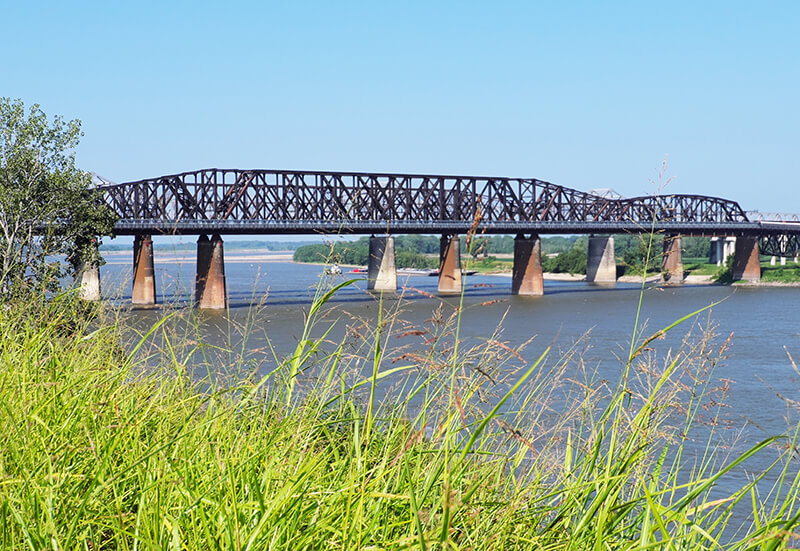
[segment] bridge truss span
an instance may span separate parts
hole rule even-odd
[[[661,195],[625,199],[602,197],[535,179],[378,173],[219,169],[207,169],[126,183],[98,187],[105,200],[118,215],[117,233],[239,233],[386,232],[391,233],[464,232],[478,220],[479,227],[489,233],[513,232],[580,233],[627,231],[639,232],[656,230],[694,232],[717,232],[727,228],[743,233],[756,227],[736,202],[718,198],[693,195]]]
[[[441,234],[439,262],[439,292],[445,294],[463,291],[459,234],[473,230],[490,234],[515,234],[511,293],[538,296],[544,293],[540,234],[595,234],[588,238],[587,281],[607,283],[617,281],[613,233],[663,233],[662,274],[669,285],[684,283],[681,235],[712,236],[709,261],[720,263],[732,258],[733,279],[755,282],[761,278],[761,255],[796,257],[800,251],[800,217],[747,215],[736,202],[716,197],[671,194],[623,198],[608,192],[587,193],[535,179],[519,178],[346,172],[221,169],[208,169],[119,184],[102,183],[94,188],[119,218],[114,230],[117,235],[135,235],[132,301],[139,306],[156,304],[152,234],[198,234],[195,297],[198,307],[218,309],[227,307],[222,234],[293,234],[338,233],[376,234],[369,238],[368,289],[385,291],[397,289],[393,234],[416,233]],[[99,272],[96,266],[89,272],[96,279],[81,287],[99,289]]]

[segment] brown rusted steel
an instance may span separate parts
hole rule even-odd
[[[534,179],[424,175],[318,172],[266,170],[230,170],[208,169],[98,188],[121,219],[160,221],[212,221],[219,220],[281,222],[358,222],[413,223],[446,221],[471,223],[480,204],[483,224],[503,223],[564,222],[641,224],[645,230],[654,219],[679,223],[722,223],[749,222],[746,214],[735,201],[697,195],[670,195],[615,199],[605,198]]]

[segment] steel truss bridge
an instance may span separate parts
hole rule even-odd
[[[759,236],[762,255],[795,256],[800,250],[800,219],[778,219],[749,216],[735,201],[698,195],[659,195],[628,198],[607,198],[535,179],[492,177],[267,170],[207,169],[132,182],[97,186],[103,198],[120,218],[114,229],[117,234],[199,234],[408,233],[464,234],[471,229],[491,234],[510,233],[568,234],[573,233],[641,233],[653,231],[671,234],[721,236]]]

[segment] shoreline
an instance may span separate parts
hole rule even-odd
[[[792,282],[770,281],[748,282],[741,281],[732,283],[731,286],[738,287],[800,287],[800,282]]]
[[[236,249],[225,251],[225,262],[234,264],[239,263],[261,263],[284,262],[312,265],[325,266],[326,262],[294,262],[293,257],[293,250],[275,251],[263,249]],[[154,258],[154,264],[191,263],[195,262],[195,250],[168,250],[160,254],[157,250]],[[735,287],[800,287],[800,282],[767,281],[747,282],[742,281],[729,284]],[[578,274],[543,272],[543,280],[550,281],[583,282],[587,277],[583,274]],[[113,251],[103,254],[107,265],[124,265],[130,263],[131,251]],[[685,276],[683,284],[688,285],[717,285],[712,275],[689,274]],[[642,283],[642,276],[624,275],[617,278],[617,283]],[[511,271],[493,272],[482,272],[478,271],[476,275],[493,276],[507,278],[512,276]],[[645,279],[645,283],[661,283],[665,286],[671,286],[666,282],[661,282],[661,274],[652,274]],[[351,264],[338,264],[343,269],[363,268],[363,266]],[[417,274],[399,274],[407,276]]]

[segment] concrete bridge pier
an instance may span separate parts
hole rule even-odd
[[[76,274],[76,281],[79,285],[78,290],[79,296],[82,300],[91,301],[99,301],[101,296],[99,266],[97,261],[100,257],[97,245],[97,240],[92,240],[93,245],[90,258],[82,258]]]
[[[684,282],[684,269],[682,259],[681,237],[678,235],[665,236],[663,244],[662,273],[664,274],[665,282],[670,285],[682,285]]]
[[[735,255],[737,241],[737,237],[726,237],[723,244],[723,248],[722,265],[726,262],[727,258]]]
[[[709,263],[714,264],[721,265],[722,258],[723,254],[722,249],[722,238],[718,237],[711,237],[710,242]]]
[[[709,263],[716,264],[719,266],[723,265],[728,257],[735,254],[737,237],[711,237],[711,248],[709,258]]]
[[[96,263],[91,263],[85,262],[80,269],[80,288],[79,295],[81,299],[89,301],[99,301],[101,297],[100,281],[99,268]]]
[[[616,265],[614,247],[614,240],[613,236],[590,236],[588,243],[587,270],[586,281],[597,283],[616,283]]]
[[[755,283],[760,282],[761,272],[759,253],[759,240],[757,236],[745,236],[736,238],[733,268],[733,277],[734,281],[739,280]]]
[[[446,234],[441,236],[440,245],[440,256],[438,288],[438,292],[442,294],[459,294],[462,290],[462,272],[460,254],[460,241],[458,235],[450,235]]]
[[[195,301],[198,305],[203,297],[207,276],[213,249],[212,250],[211,242],[207,235],[200,234],[197,241],[196,266],[195,295]]]
[[[156,291],[154,265],[153,243],[150,235],[137,234],[134,239],[133,250],[133,275],[132,304],[139,306],[148,306],[156,304]]]
[[[384,291],[396,291],[397,287],[397,276],[395,256],[395,240],[393,236],[371,236],[369,240],[368,275],[367,290]]]
[[[786,251],[788,243],[788,237],[785,235],[780,237],[782,251]],[[787,262],[787,260],[785,256],[781,256],[780,259],[780,264],[781,266],[785,266]]]
[[[512,294],[527,296],[540,296],[544,294],[543,283],[543,274],[541,260],[541,242],[538,234],[533,234],[527,239],[523,234],[519,234],[515,237],[514,246],[514,255],[512,273]]]
[[[785,266],[787,262],[786,257],[783,257],[783,256],[779,258],[774,255],[770,257],[770,266],[774,266],[778,265],[778,262],[781,266]]]
[[[219,234],[214,234],[210,241],[206,235],[202,235],[198,238],[197,247],[197,269],[195,298],[197,307],[201,309],[225,309],[227,305],[226,281],[225,276],[223,242]]]

